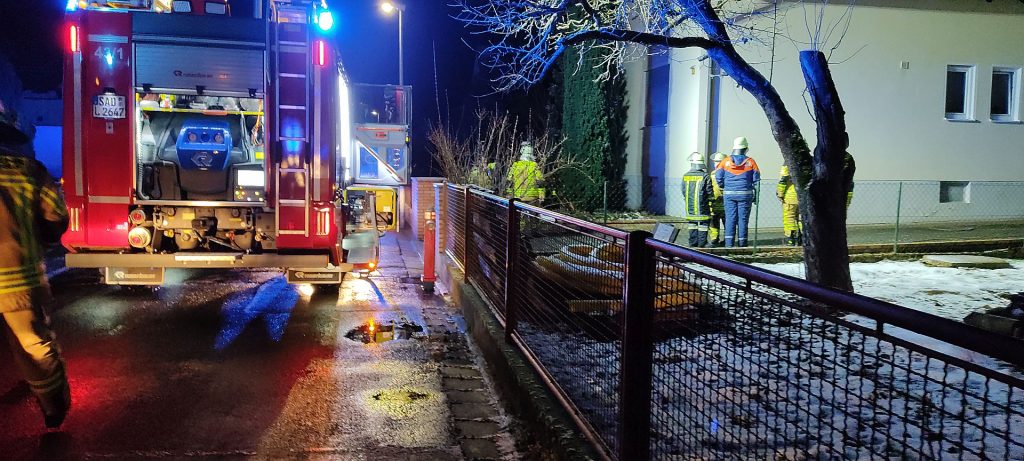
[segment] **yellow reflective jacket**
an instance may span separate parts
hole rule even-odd
[[[515,199],[525,201],[535,201],[544,197],[544,189],[539,185],[543,178],[537,163],[533,161],[524,161],[520,160],[513,163],[509,171],[509,187],[508,194]]]
[[[788,171],[788,167],[784,165],[780,170],[780,179],[777,185],[776,196],[786,204],[798,204],[798,199],[796,187]]]
[[[68,216],[65,205],[56,185],[41,163],[36,160],[19,156],[0,150],[0,313],[27,308],[19,299],[31,290],[44,284],[45,276],[43,265],[43,244],[55,243],[66,229]]]

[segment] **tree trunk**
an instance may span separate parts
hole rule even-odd
[[[847,291],[853,290],[849,267],[849,257],[846,228],[846,194],[843,171],[848,145],[844,111],[824,54],[816,50],[809,50],[800,52],[801,67],[814,109],[818,142],[814,150],[813,168],[798,170],[797,181],[800,208],[804,231],[804,254],[808,280],[817,283]]]

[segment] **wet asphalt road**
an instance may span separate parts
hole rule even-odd
[[[169,285],[156,291],[103,286],[91,272],[68,270],[52,281],[59,303],[52,320],[67,359],[73,400],[73,410],[61,430],[47,432],[28,390],[11,367],[5,342],[0,350],[0,410],[0,459],[406,459],[443,460],[464,458],[450,430],[451,419],[438,370],[440,327],[428,327],[420,338],[367,345],[345,338],[345,334],[373,317],[378,325],[394,320],[409,321],[426,326],[442,316],[450,320],[444,329],[458,329],[458,317],[440,298],[422,293],[395,257],[390,274],[382,260],[382,275],[367,280],[349,277],[336,292],[287,285],[277,273],[268,271],[169,271]]]

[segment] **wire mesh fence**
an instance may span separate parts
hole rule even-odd
[[[602,441],[613,451],[617,449],[619,365],[621,353],[621,325],[619,319],[622,309],[624,234],[607,233],[595,226],[589,227],[534,209],[522,209],[519,217],[520,227],[513,302],[518,306],[515,332],[525,349],[532,355]]]
[[[488,302],[514,342],[528,358],[601,453],[612,459],[1024,459],[1024,360],[1024,342],[987,333],[961,323],[876,300],[820,287],[797,279],[656,240],[644,231],[627,232],[469,189],[466,227],[448,226],[450,232],[466,232],[466,276]],[[449,216],[459,212],[449,200]]]
[[[852,200],[848,209],[848,238],[851,245],[887,244],[1009,238],[1024,238],[1024,182],[952,181],[886,181],[866,180],[856,181]],[[558,211],[625,230],[650,229],[657,222],[685,226],[685,205],[682,193],[682,178],[627,176],[621,181],[609,181],[556,185],[545,206]],[[783,231],[783,205],[776,195],[778,179],[765,177],[758,186],[757,200],[753,206],[748,227],[752,245],[763,246],[785,245],[786,236]]]
[[[655,259],[680,271],[676,283],[693,291],[697,315],[683,323],[656,324],[652,378],[652,400],[662,404],[652,407],[652,458],[755,459],[1014,459],[1024,456],[1024,432],[1014,429],[1024,422],[1024,381],[1001,372],[993,361],[983,367],[952,355],[957,348],[940,342],[921,345],[875,318],[846,313],[849,306],[835,300],[811,299],[762,284],[686,259],[683,252],[659,250]]]
[[[492,195],[479,193],[472,191],[467,197],[466,210],[468,223],[466,241],[467,245],[465,269],[469,280],[488,299],[501,301],[494,304],[497,308],[495,313],[501,318],[505,318],[504,298],[506,279],[506,262],[508,201]]]
[[[445,239],[445,249],[451,259],[464,267],[464,262],[466,261],[465,244],[466,235],[465,231],[466,215],[465,200],[467,193],[467,188],[451,184],[445,184],[443,191],[446,195],[445,204],[447,211],[445,218],[447,229],[447,235]]]

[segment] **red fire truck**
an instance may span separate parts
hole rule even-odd
[[[372,229],[358,232],[344,199],[353,146],[352,104],[344,71],[327,35],[334,18],[324,1],[292,0],[248,0],[240,3],[221,0],[69,0],[66,27],[64,165],[63,187],[72,222],[63,239],[69,267],[101,268],[108,284],[162,284],[165,268],[282,268],[293,283],[340,283],[343,272],[374,269],[377,259],[378,213],[367,213]],[[361,189],[359,205],[374,211],[373,194]]]

